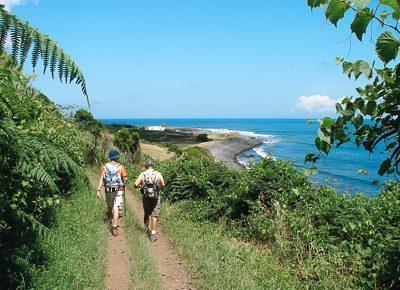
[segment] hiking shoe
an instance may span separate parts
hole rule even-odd
[[[150,242],[154,242],[157,241],[157,237],[156,233],[150,233],[150,238],[149,236]]]
[[[118,236],[118,231],[117,227],[113,227],[111,233],[112,231],[112,235],[114,236]]]

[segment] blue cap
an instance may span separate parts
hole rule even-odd
[[[111,160],[118,159],[120,156],[118,151],[114,150],[110,150],[109,155],[109,159]]]

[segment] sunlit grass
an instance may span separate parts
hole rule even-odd
[[[50,231],[50,237],[41,241],[41,246],[47,259],[45,265],[40,269],[33,270],[33,289],[80,289],[88,288],[97,289],[105,289],[105,282],[106,270],[105,261],[107,254],[107,228],[104,218],[105,212],[103,203],[95,199],[93,194],[90,194],[87,189],[77,189],[71,197],[64,201],[56,211],[53,225]]]

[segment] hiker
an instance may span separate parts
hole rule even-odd
[[[100,190],[103,184],[105,188],[105,193],[106,201],[108,209],[108,218],[112,220],[112,235],[117,237],[118,233],[118,221],[120,213],[119,213],[122,208],[123,203],[124,185],[127,181],[127,175],[125,167],[117,162],[120,156],[117,150],[110,150],[109,155],[110,162],[107,163],[101,167],[101,171],[96,195],[98,199],[101,197]]]
[[[134,184],[135,188],[141,188],[142,197],[144,213],[144,224],[149,236],[150,241],[153,242],[157,240],[156,230],[157,226],[157,220],[159,215],[160,201],[160,192],[165,186],[163,177],[160,172],[156,171],[153,161],[149,160],[145,163],[146,170],[140,174]],[[149,216],[151,216],[151,219],[149,223]]]

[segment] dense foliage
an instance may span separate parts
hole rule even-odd
[[[90,112],[86,110],[82,109],[78,109],[73,115],[73,119],[82,131],[88,133],[91,140],[92,140],[90,148],[87,152],[87,158],[88,162],[93,163],[98,163],[104,161],[103,159],[106,154],[111,142],[110,138],[104,126],[100,121],[96,120]]]
[[[41,257],[35,246],[38,238],[46,236],[47,230],[45,226],[49,219],[49,210],[59,202],[60,198],[68,195],[71,187],[77,182],[81,182],[85,180],[82,168],[90,142],[80,131],[74,123],[64,117],[47,97],[30,87],[28,79],[15,69],[12,60],[2,56],[0,64],[0,181],[2,188],[0,199],[0,241],[1,269],[0,276],[3,286],[13,288],[18,286],[21,282],[29,283],[28,268],[33,264],[40,261]]]
[[[140,160],[140,140],[139,135],[137,132],[133,132],[126,128],[123,128],[114,134],[114,143],[121,151],[127,155],[127,158],[129,162],[136,163]]]
[[[204,133],[200,133],[202,134],[198,134],[196,138],[197,141],[200,142],[205,142],[209,141],[208,135]]]
[[[337,63],[341,63],[345,74],[356,79],[363,75],[371,82],[363,88],[357,88],[358,98],[347,97],[335,106],[339,117],[335,120],[328,117],[320,122],[320,128],[315,143],[318,150],[327,155],[333,146],[338,146],[352,141],[357,147],[362,146],[371,153],[382,151],[386,154],[387,158],[382,162],[378,172],[381,175],[396,172],[399,176],[400,156],[400,91],[399,87],[400,81],[400,66],[396,64],[400,43],[398,23],[400,19],[400,2],[396,0],[381,0],[377,1],[363,0],[308,0],[308,5],[313,8],[326,7],[325,13],[327,20],[336,26],[339,20],[345,17],[348,11],[353,13],[350,30],[361,41],[368,28],[372,28],[370,38],[375,44],[375,50],[379,60],[383,62],[384,68],[380,69],[375,67],[375,62],[370,66],[367,62],[360,60],[352,62],[339,58]],[[307,155],[306,160],[314,162],[320,157],[312,153]],[[379,36],[375,36],[376,26],[380,26]]]
[[[201,221],[217,221],[225,223],[230,233],[242,238],[268,244],[282,249],[282,259],[289,259],[298,270],[298,278],[317,282],[330,270],[343,276],[348,286],[397,288],[400,286],[400,186],[390,183],[377,198],[368,198],[361,195],[354,196],[340,195],[332,188],[314,185],[306,175],[297,171],[293,165],[284,161],[265,159],[249,170],[239,173],[231,170],[207,157],[194,157],[189,154],[184,154],[175,161],[164,163],[160,169],[166,179],[166,188],[163,196],[171,202],[176,203],[184,202],[187,210],[194,219]],[[308,265],[308,271],[303,270],[304,265]],[[321,266],[325,271],[320,270]]]

